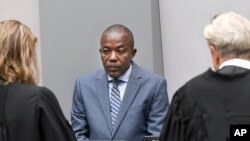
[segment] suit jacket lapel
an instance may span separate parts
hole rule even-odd
[[[96,81],[96,86],[97,94],[99,98],[99,102],[100,101],[104,116],[105,116],[106,122],[110,130],[110,136],[112,132],[111,116],[110,114],[110,110],[109,93],[108,82],[107,77],[105,71],[102,71],[100,74],[100,75]]]
[[[112,137],[113,137],[120,125],[127,112],[135,97],[136,96],[140,86],[141,82],[141,75],[139,69],[139,67],[135,64],[133,64],[133,67],[129,78],[128,83],[126,87],[125,93],[120,107],[119,112],[118,119],[117,119],[112,133]]]

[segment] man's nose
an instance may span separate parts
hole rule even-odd
[[[117,61],[117,55],[115,51],[112,51],[109,58],[109,61]]]

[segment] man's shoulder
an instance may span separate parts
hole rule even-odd
[[[92,80],[96,79],[105,74],[105,72],[103,68],[90,72],[80,75],[77,79],[78,80]]]
[[[144,68],[137,65],[136,64],[135,68],[134,72],[135,71],[139,74],[141,74],[144,78],[151,79],[166,79],[164,77],[158,74],[153,72],[150,70]]]
[[[184,95],[184,97],[192,99],[192,98],[201,100],[200,99],[202,98],[203,99],[207,96],[209,96],[205,93],[210,90],[212,86],[214,88],[216,81],[212,81],[213,75],[214,72],[210,69],[208,69],[208,70],[192,78],[183,85],[179,90],[182,95]]]
[[[198,83],[199,86],[200,84],[199,85],[200,82],[205,80],[211,76],[211,73],[213,73],[211,69],[209,67],[209,69],[195,76],[185,83],[189,85],[192,84],[193,85]]]

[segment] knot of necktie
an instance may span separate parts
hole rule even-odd
[[[114,85],[117,86],[125,81],[118,79],[116,78],[109,81],[110,82]]]

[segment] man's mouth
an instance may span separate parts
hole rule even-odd
[[[118,67],[109,67],[107,68],[111,71],[117,71],[118,69]]]

